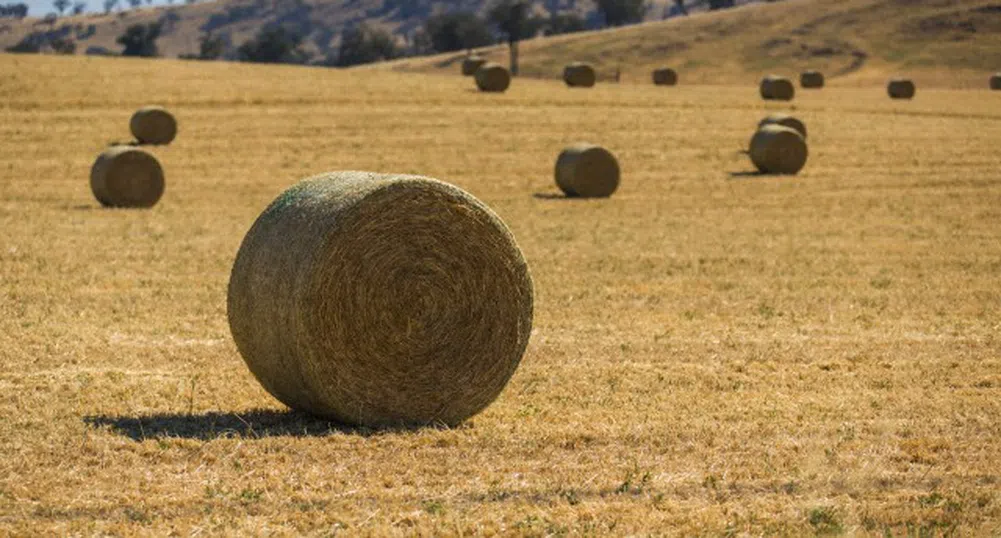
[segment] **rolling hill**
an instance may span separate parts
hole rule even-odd
[[[678,68],[685,83],[752,83],[765,73],[775,71],[791,75],[805,69],[822,69],[832,84],[854,86],[882,84],[887,77],[899,74],[917,78],[920,86],[985,88],[988,74],[1001,68],[1001,3],[993,0],[791,0],[785,2],[748,5],[725,11],[700,14],[616,29],[525,41],[520,47],[522,75],[534,77],[556,77],[570,58],[594,63],[605,80],[621,69],[622,81],[648,83],[651,69],[664,64]],[[399,60],[376,67],[421,72],[454,71],[461,54]],[[493,60],[505,62],[508,54],[503,46],[482,52]]]

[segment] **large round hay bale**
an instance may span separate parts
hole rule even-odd
[[[555,169],[555,178],[557,185],[567,196],[576,197],[607,197],[614,193],[620,183],[620,170],[616,159],[610,152],[600,146],[584,143],[580,143],[565,148],[558,157]]]
[[[113,146],[100,154],[91,169],[90,182],[93,194],[102,205],[110,207],[151,207],[157,203],[163,194],[165,187],[164,173],[156,158],[144,150],[130,146]]]
[[[370,427],[419,426],[433,424],[456,425],[488,406],[503,390],[524,354],[532,327],[533,287],[527,263],[508,228],[487,206],[457,187],[425,177],[354,172],[336,172],[307,179],[284,192],[260,215],[243,240],[233,267],[228,290],[228,319],[237,348],[254,375],[266,390],[289,407],[340,422]]]
[[[800,79],[801,87],[807,89],[819,89],[825,87],[825,77],[821,72],[809,70],[802,73]]]
[[[889,82],[887,89],[889,96],[894,99],[911,99],[915,96],[916,88],[914,82],[908,79],[894,79]]]
[[[763,78],[760,85],[760,92],[763,99],[770,100],[792,100],[795,93],[795,89],[793,83],[787,78],[774,75],[770,75]]]
[[[475,79],[477,86],[481,91],[488,92],[503,92],[507,90],[510,85],[511,79],[509,71],[501,65],[494,63],[487,63],[478,68],[475,74]]]
[[[462,63],[462,74],[465,76],[473,76],[480,67],[487,63],[486,59],[479,56],[472,55],[465,58]]]
[[[678,76],[675,70],[665,67],[654,70],[652,74],[653,82],[655,85],[674,86],[678,84]]]
[[[991,76],[990,81],[990,90],[1001,90],[1001,73],[998,73]]]
[[[754,164],[760,172],[768,174],[779,174],[792,175],[798,173],[806,163],[808,152],[804,138],[795,130],[784,126],[772,124],[764,126],[756,132],[751,141],[749,154]]]
[[[767,125],[779,125],[793,129],[799,133],[805,140],[807,137],[807,129],[804,123],[797,118],[788,114],[780,113],[773,113],[761,120],[758,126],[759,129]]]
[[[140,144],[164,145],[172,142],[177,133],[177,124],[175,118],[166,109],[156,106],[147,106],[140,109],[134,113],[130,121],[130,128],[133,135]]]
[[[589,64],[581,62],[574,62],[565,66],[563,76],[566,85],[570,87],[578,87],[589,88],[595,85],[597,78],[594,68]]]

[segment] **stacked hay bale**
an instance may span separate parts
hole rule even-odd
[[[567,86],[572,87],[590,88],[595,85],[597,78],[594,68],[589,64],[581,62],[573,62],[564,67],[563,78]]]
[[[795,94],[795,88],[791,81],[787,78],[775,75],[769,75],[762,79],[760,86],[760,93],[762,98],[768,100],[792,100]]]
[[[805,89],[819,89],[825,87],[825,78],[823,74],[817,71],[810,70],[802,73],[800,79],[801,87]]]
[[[808,152],[805,140],[799,132],[791,128],[776,124],[766,124],[753,135],[750,143],[749,156],[759,172],[766,174],[794,175],[800,171],[806,163]]]
[[[795,117],[788,114],[780,113],[773,113],[761,120],[758,125],[759,129],[767,125],[779,125],[793,129],[799,133],[805,140],[807,137],[807,129],[804,122]]]
[[[177,133],[177,122],[173,115],[161,106],[146,106],[136,111],[130,121],[130,129],[137,142],[141,145],[166,145],[173,141]]]
[[[996,74],[992,75],[989,82],[991,90],[1001,90],[1001,72]]]
[[[620,180],[620,170],[616,159],[610,152],[599,146],[586,143],[579,143],[565,148],[558,157],[555,168],[555,180],[558,187],[569,197],[607,197],[612,195],[618,187]]]
[[[889,82],[887,89],[889,96],[893,99],[911,99],[915,96],[916,88],[914,82],[908,79],[894,79]]]
[[[475,55],[470,55],[463,60],[461,69],[464,76],[474,76],[477,70],[488,62],[485,58]]]
[[[159,201],[165,189],[165,180],[162,168],[155,157],[141,149],[131,146],[113,146],[99,156],[92,167],[90,177],[90,185],[95,198],[103,205],[109,207],[125,207],[142,208],[151,207]]]
[[[653,84],[661,86],[675,86],[678,82],[678,75],[674,69],[663,67],[655,70],[652,72]]]
[[[532,327],[533,289],[528,266],[509,229],[487,206],[458,188],[430,178],[360,172],[337,172],[307,179],[283,193],[261,214],[244,239],[233,267],[228,290],[228,318],[234,340],[248,367],[268,392],[292,408],[337,421],[369,427],[415,426],[433,424],[456,425],[485,408],[497,397],[515,371],[525,351]]]
[[[486,63],[477,69],[475,73],[475,81],[480,91],[487,92],[504,92],[510,87],[511,77],[509,71],[501,65],[494,63]]]

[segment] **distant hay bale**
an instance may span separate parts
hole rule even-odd
[[[796,117],[787,114],[779,113],[775,113],[766,117],[760,121],[758,127],[759,129],[767,125],[779,125],[796,130],[804,139],[807,138],[807,129],[804,123]]]
[[[670,86],[675,86],[678,82],[678,76],[675,70],[668,68],[658,68],[652,72],[653,82],[655,85]]]
[[[762,79],[760,86],[760,92],[763,99],[770,100],[792,100],[795,94],[795,90],[794,86],[790,80],[786,78],[774,75],[769,75]]]
[[[134,113],[130,121],[130,128],[133,135],[140,144],[164,145],[172,142],[177,133],[177,124],[175,118],[166,109],[156,106],[147,106],[140,109]]]
[[[462,74],[465,76],[474,76],[477,70],[482,66],[487,63],[486,59],[476,55],[472,55],[465,58],[462,63]]]
[[[425,177],[354,172],[335,172],[310,178],[285,191],[260,215],[244,239],[233,266],[228,291],[228,319],[236,345],[249,368],[267,391],[292,408],[344,423],[372,427],[416,426],[434,424],[456,425],[490,405],[514,373],[526,349],[532,325],[533,288],[527,263],[508,228],[486,205],[457,187]]]
[[[911,99],[915,96],[916,88],[914,82],[908,79],[894,79],[889,82],[887,89],[889,96],[894,99]]]
[[[570,87],[576,87],[589,88],[595,85],[597,78],[594,68],[589,64],[581,62],[574,62],[565,66],[563,76],[565,84]]]
[[[771,124],[763,127],[756,132],[751,141],[749,153],[753,163],[761,173],[772,174],[794,175],[802,169],[806,162],[808,154],[807,146],[804,139],[796,130],[781,125]]]
[[[801,87],[807,89],[819,89],[825,87],[825,78],[823,74],[817,71],[810,70],[802,73],[800,79]]]
[[[133,207],[140,208],[151,207],[159,201],[165,189],[164,172],[155,157],[143,150],[132,146],[114,146],[101,153],[92,167],[90,177],[91,188],[95,197],[102,205],[110,207]]]
[[[991,90],[1001,90],[1001,73],[997,73],[990,77],[990,86]]]
[[[494,63],[487,63],[478,68],[475,74],[475,82],[480,90],[486,92],[504,92],[510,87],[511,77],[509,71],[501,65]]]
[[[620,181],[620,170],[616,159],[610,152],[600,146],[584,143],[580,143],[565,148],[558,157],[555,169],[555,178],[557,185],[567,196],[576,197],[608,197],[616,191]]]

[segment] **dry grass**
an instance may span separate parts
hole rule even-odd
[[[922,90],[913,102],[891,102],[882,86],[805,92],[792,104],[811,129],[811,158],[801,175],[789,179],[745,176],[753,167],[741,151],[760,117],[788,106],[761,102],[754,83],[739,87],[600,86],[589,92],[569,91],[561,82],[520,80],[503,96],[477,93],[466,78],[192,63],[0,56],[0,454],[0,534],[331,534],[342,528],[358,534],[580,533],[722,535],[958,531],[965,535],[1001,533],[1001,303],[998,223],[1001,219],[1001,122],[996,93]],[[288,414],[253,381],[229,337],[225,316],[226,282],[240,239],[267,202],[303,176],[334,169],[416,172],[452,181],[491,205],[511,227],[531,264],[537,292],[535,331],[522,367],[496,403],[459,430],[356,431]],[[171,108],[184,128],[174,145],[154,149],[171,182],[161,203],[149,211],[101,210],[91,196],[86,178],[93,156],[110,140],[126,138],[131,111],[151,100]],[[554,200],[553,160],[560,149],[582,138],[614,150],[624,170],[616,197],[604,200]]]

